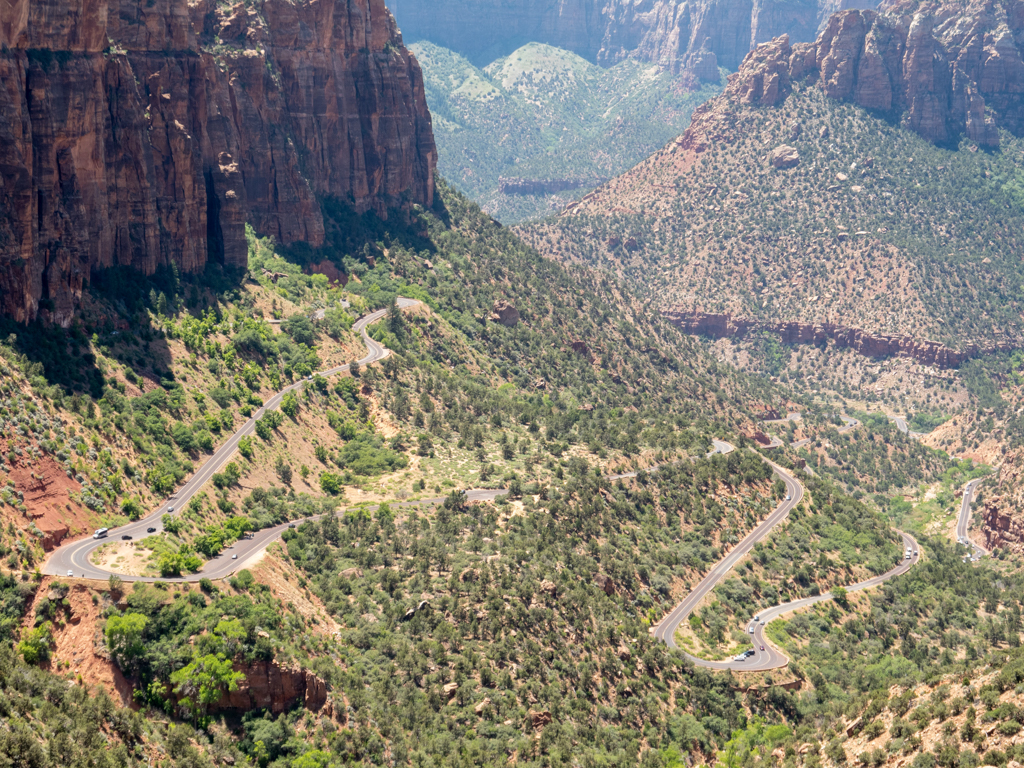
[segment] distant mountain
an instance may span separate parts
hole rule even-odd
[[[1024,284],[1024,142],[1013,134],[1021,129],[1020,54],[1008,22],[1021,18],[1019,3],[968,14],[953,8],[928,15],[910,4],[885,13],[848,11],[835,15],[816,43],[792,45],[783,37],[752,52],[721,97],[699,109],[684,136],[626,174],[605,185],[551,223],[528,232],[536,246],[551,256],[607,266],[627,274],[684,328],[714,335],[739,335],[756,328],[772,331],[788,342],[834,342],[874,356],[907,355],[927,364],[956,365],[978,352],[1024,345],[1020,298]]]
[[[693,108],[720,91],[716,85],[688,93],[674,76],[653,66],[628,59],[606,70],[570,52],[533,42],[480,70],[459,54],[423,41],[411,46],[421,65],[439,153],[439,170],[492,214],[507,223],[548,215],[656,151],[688,126]]]
[[[390,4],[407,42],[427,40],[458,52],[480,67],[534,40],[572,51],[591,62],[608,67],[629,57],[655,63],[674,73],[687,71],[703,80],[716,81],[718,66],[735,70],[751,47],[785,33],[796,41],[813,41],[820,27],[833,11],[844,8],[876,6],[872,0],[627,0],[391,0]]]

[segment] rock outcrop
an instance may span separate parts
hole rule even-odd
[[[962,350],[954,350],[938,342],[913,338],[909,336],[894,336],[871,333],[863,330],[829,322],[814,324],[795,322],[776,322],[735,317],[721,313],[706,313],[698,310],[673,308],[662,311],[664,317],[687,333],[722,338],[738,338],[753,330],[768,332],[777,335],[782,342],[788,344],[820,344],[830,341],[840,347],[852,349],[862,355],[878,358],[891,357],[904,357],[913,359],[921,364],[943,368],[955,368],[967,360],[979,355],[1004,350],[1000,348],[983,349],[973,344]]]
[[[787,97],[795,81],[814,77],[826,95],[898,117],[904,125],[934,143],[949,144],[965,135],[982,147],[998,146],[998,125],[1018,134],[1024,129],[1024,3],[1019,0],[993,0],[968,6],[930,6],[919,11],[914,3],[897,4],[880,13],[868,10],[847,10],[833,15],[815,42],[791,45],[788,37],[780,37],[757,47],[746,58],[727,86],[727,97],[743,104],[771,107]]]
[[[496,322],[506,327],[515,327],[519,322],[521,318],[520,314],[514,306],[505,300],[496,300],[492,307],[492,312],[489,318],[492,322]]]
[[[767,160],[773,167],[780,169],[785,169],[794,167],[798,165],[800,161],[799,153],[797,149],[788,145],[780,145],[769,152]]]
[[[245,223],[283,242],[323,243],[324,223],[318,199],[332,197],[384,216],[393,207],[432,201],[436,154],[419,65],[406,49],[384,0],[263,0],[229,5],[209,0],[11,0],[0,7],[0,312],[25,322],[38,316],[67,326],[92,271],[122,265],[150,274],[163,265],[175,265],[184,273],[201,271],[210,259],[238,267],[246,264]]]
[[[283,667],[274,661],[254,661],[250,663],[235,662],[235,671],[246,675],[236,691],[224,693],[220,700],[212,708],[218,711],[231,710],[247,712],[259,709],[266,709],[277,715],[298,704],[311,711],[318,712],[328,705],[328,690],[325,682],[308,670],[297,667]]]
[[[979,487],[973,507],[975,512],[980,511],[982,520],[980,527],[970,529],[971,536],[990,551],[999,548],[1007,549],[1017,554],[1024,553],[1024,450],[1015,447],[1005,454],[997,475],[995,489],[988,483]]]
[[[813,40],[822,21],[839,8],[874,7],[872,0],[732,0],[728,2],[681,0],[522,0],[513,4],[504,0],[391,0],[390,4],[406,36],[411,40],[425,39],[457,51],[482,66],[528,42],[541,42],[570,50],[598,64],[611,65],[631,56],[662,65],[674,72],[688,71],[701,80],[718,81],[720,65],[734,71],[748,51],[757,44],[786,33],[796,40]]]

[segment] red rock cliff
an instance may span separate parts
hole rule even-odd
[[[432,201],[436,152],[419,66],[407,49],[383,0],[252,0],[231,5],[207,0],[10,0],[0,5],[0,312],[25,322],[37,316],[66,325],[72,318],[76,301],[92,271],[120,264],[150,274],[161,265],[175,264],[184,272],[200,271],[210,259],[236,266],[246,263],[245,223],[284,242],[322,243],[325,231],[318,199],[330,196],[385,216],[389,208]]]
[[[850,348],[867,357],[904,357],[913,359],[921,364],[943,368],[955,368],[967,360],[982,354],[1009,350],[1009,346],[994,346],[984,349],[972,344],[961,350],[954,350],[938,342],[905,336],[874,334],[865,330],[828,322],[812,324],[789,321],[776,322],[734,317],[728,314],[709,313],[683,308],[669,308],[661,313],[666,319],[687,333],[722,338],[735,338],[744,336],[750,329],[776,334],[784,344],[820,344],[830,340],[840,348]]]
[[[731,77],[726,96],[747,104],[771,106],[788,96],[794,81],[812,76],[830,97],[847,100],[866,108],[896,114],[906,126],[936,144],[953,142],[963,135],[988,148],[999,144],[997,125],[1019,134],[1024,128],[1024,0],[986,0],[960,5],[927,4],[906,0],[879,12],[850,10],[832,15],[816,42],[791,45],[784,36],[758,47],[748,55],[739,71]]]

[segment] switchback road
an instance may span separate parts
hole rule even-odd
[[[801,500],[804,492],[803,486],[784,469],[770,462],[774,472],[786,484],[787,496],[773,513],[751,531],[730,553],[711,569],[693,591],[654,628],[653,634],[671,648],[681,650],[675,640],[676,631],[702,601],[749,551],[778,525]],[[761,671],[785,666],[789,659],[766,640],[764,630],[767,623],[785,613],[807,607],[821,601],[833,598],[829,593],[810,597],[764,610],[746,625],[755,653],[744,660],[710,661],[701,659],[683,651],[686,656],[698,666],[719,670],[738,670]],[[900,532],[905,547],[911,550],[911,559],[906,559],[902,551],[900,562],[891,570],[881,575],[847,587],[848,592],[859,591],[876,586],[909,570],[919,559],[919,549],[916,541],[906,533]]]
[[[180,511],[214,474],[222,470],[236,450],[240,440],[254,432],[256,421],[268,411],[277,409],[285,394],[301,388],[305,382],[300,381],[286,387],[272,397],[206,461],[190,480],[148,516],[136,522],[111,530],[107,539],[90,538],[56,548],[43,567],[43,572],[52,575],[105,579],[112,573],[91,563],[89,557],[94,550],[111,541],[118,542],[125,534],[137,540],[150,534],[149,529],[161,532],[163,516],[176,510]],[[252,538],[240,540],[233,547],[207,563],[201,572],[188,576],[186,580],[195,581],[201,578],[220,578],[233,572],[244,560],[262,549],[287,526],[256,532]],[[363,316],[353,326],[353,330],[359,333],[368,353],[357,362],[361,367],[384,359],[389,353],[382,345],[370,338],[367,327],[385,316],[387,309],[381,309]],[[345,364],[318,373],[325,377],[348,371],[350,366]],[[404,298],[397,298],[398,307],[405,309],[419,305],[420,301]],[[123,580],[157,580],[119,574]]]

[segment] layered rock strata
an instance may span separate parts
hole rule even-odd
[[[283,242],[323,243],[324,225],[318,199],[331,197],[383,215],[396,206],[432,203],[436,154],[419,65],[406,49],[384,0],[264,0],[228,5],[210,0],[13,0],[0,5],[0,312],[25,322],[39,316],[66,326],[72,320],[77,301],[93,270],[125,265],[148,275],[163,265],[176,265],[183,273],[201,271],[209,260],[244,267],[247,257],[245,223]]]
[[[999,145],[998,126],[1018,134],[1024,130],[1024,0],[993,0],[968,6],[933,6],[918,8],[917,3],[899,3],[882,12],[851,10],[833,14],[816,42],[792,44],[786,36],[775,39],[752,50],[727,86],[727,97],[748,105],[772,106],[787,98],[795,81],[813,77],[828,96],[899,117],[904,125],[935,144],[955,143],[963,135],[985,148]]]
[[[954,350],[938,342],[918,339],[908,336],[894,336],[870,333],[864,330],[833,323],[810,324],[792,321],[769,321],[734,317],[728,314],[703,312],[696,310],[674,308],[664,310],[662,314],[667,320],[688,333],[716,338],[739,338],[751,331],[761,331],[776,334],[784,344],[820,344],[832,341],[837,347],[848,348],[868,357],[908,357],[921,364],[941,368],[955,368],[967,360],[982,354],[1005,350],[1001,348],[983,349],[976,345],[970,345],[961,350]]]

